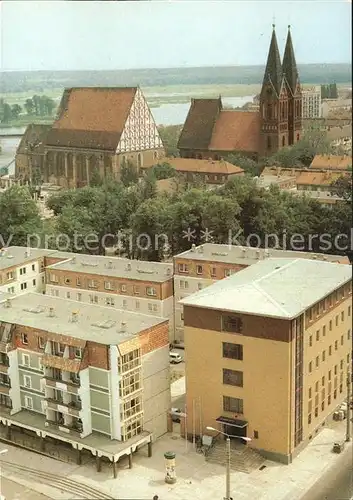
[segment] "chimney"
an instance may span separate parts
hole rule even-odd
[[[53,318],[54,316],[55,318],[55,312],[54,307],[50,307],[49,312],[49,317]]]
[[[196,245],[193,243],[191,247],[191,251],[194,252],[195,252],[196,248]]]
[[[25,251],[24,256],[25,259],[29,257],[29,255],[28,251]]]
[[[199,254],[200,253],[203,253],[203,245],[200,245],[198,249]]]
[[[113,263],[110,259],[108,262],[108,267],[107,265],[108,269],[112,269],[113,267]]]
[[[72,311],[71,321],[74,323],[78,322],[78,313],[79,312],[75,311],[73,313]]]
[[[10,299],[6,299],[5,306],[6,308],[10,308],[12,307]]]
[[[244,247],[242,250],[242,256],[244,259],[246,254],[246,250]]]
[[[256,258],[259,259],[260,259],[260,251],[258,248],[256,251]]]
[[[128,263],[127,266],[127,270],[130,271],[131,271],[131,263]]]
[[[119,330],[123,333],[125,333],[126,332],[127,324],[125,321],[122,321],[121,324],[121,330]]]

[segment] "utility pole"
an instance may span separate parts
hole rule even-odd
[[[225,500],[229,500],[231,499],[230,494],[230,482],[231,462],[231,453],[230,438],[227,434],[226,441],[226,495]]]
[[[351,373],[349,368],[348,367],[347,376],[347,404],[346,425],[346,442],[350,442],[351,438],[351,408],[350,410],[351,404]]]

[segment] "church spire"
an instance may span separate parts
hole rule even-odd
[[[293,94],[295,93],[296,87],[299,80],[298,72],[295,57],[291,35],[290,26],[288,26],[288,32],[285,50],[283,60],[283,72]]]
[[[282,69],[281,60],[278,47],[275,29],[275,24],[272,25],[273,28],[270,46],[267,61],[263,82],[263,87],[269,83],[273,85],[277,94],[279,96],[281,87],[283,75],[282,74]]]

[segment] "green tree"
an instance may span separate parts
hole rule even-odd
[[[158,180],[170,178],[175,177],[177,172],[176,171],[174,167],[167,162],[162,162],[151,167],[150,171],[153,176]]]
[[[158,126],[158,130],[166,152],[166,156],[173,157],[179,157],[179,151],[177,145],[179,138],[183,125],[173,125],[171,126]]]
[[[353,188],[352,183],[352,174],[341,176],[334,181],[331,185],[331,193],[338,196],[348,203],[352,203],[352,192]]]
[[[28,187],[14,185],[0,194],[0,232],[1,240],[0,245],[8,243],[14,245],[25,246],[28,241],[28,236],[32,234],[37,234],[41,231],[42,223],[39,214],[38,207],[32,198]]]
[[[3,103],[0,109],[0,119],[1,123],[5,123],[5,124],[9,123],[12,119],[13,118],[12,113],[11,107],[8,103],[4,102]]]
[[[33,99],[31,98],[27,98],[25,102],[24,107],[28,115],[32,115],[34,111],[34,106]]]
[[[12,105],[11,110],[12,117],[13,119],[17,119],[21,113],[22,111],[22,107],[16,103],[17,104]]]
[[[226,161],[243,169],[246,175],[248,175],[252,177],[259,176],[261,172],[261,165],[250,158],[235,154],[229,154],[225,159]]]
[[[133,162],[129,161],[127,161],[121,168],[121,182],[122,182],[124,186],[130,186],[137,183],[139,179],[139,174],[138,170],[136,166]]]

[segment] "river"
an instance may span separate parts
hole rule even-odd
[[[190,107],[190,102],[185,103],[181,103],[163,104],[158,107],[151,107],[151,111],[158,126],[159,125],[175,125],[184,123],[185,120]],[[2,149],[2,153],[0,155],[0,168],[9,164],[15,155],[16,149],[21,139],[12,137],[6,138],[1,137],[0,140],[0,145]],[[224,106],[240,107],[246,103],[252,101],[254,96],[246,96],[242,97],[225,97],[222,100]],[[9,128],[0,128],[0,135],[13,134],[23,134],[26,127],[13,127]],[[14,173],[14,164],[10,168],[10,173]]]

